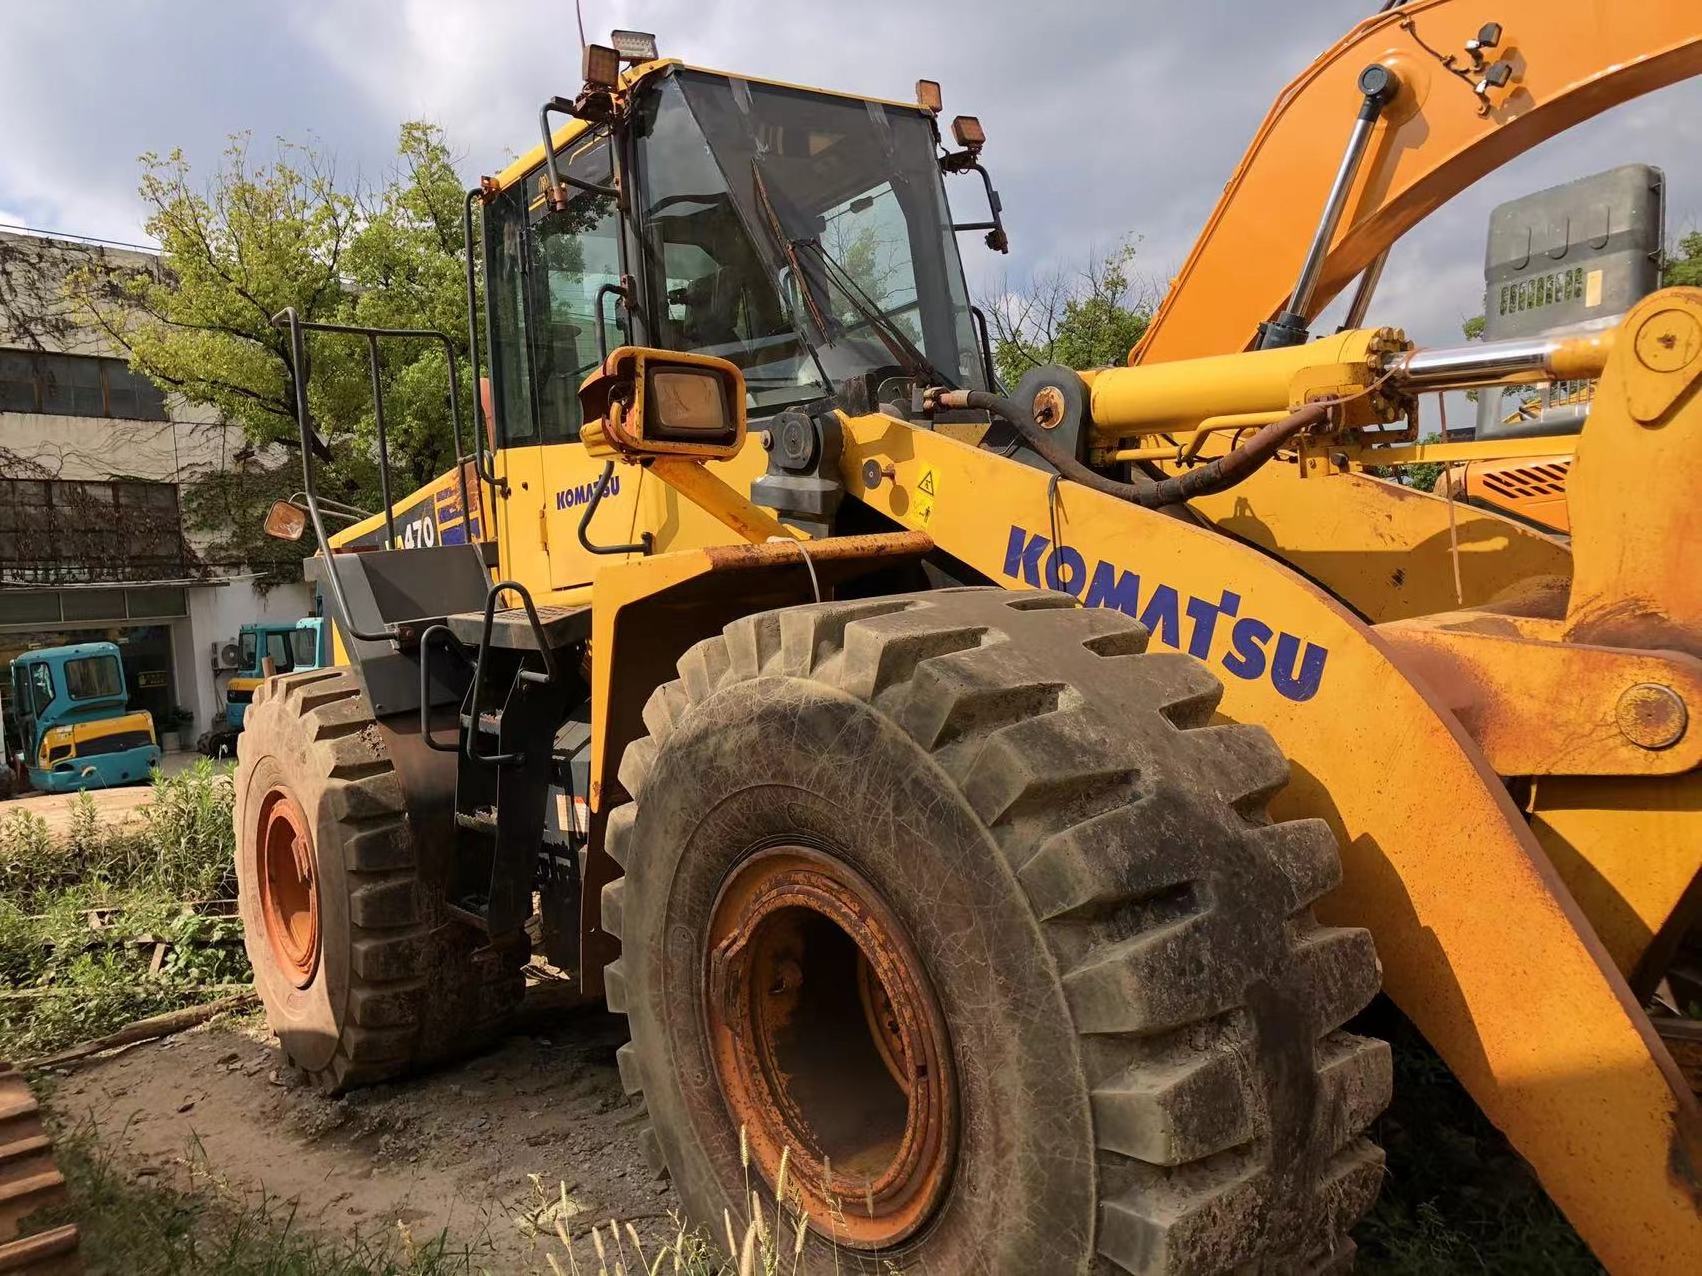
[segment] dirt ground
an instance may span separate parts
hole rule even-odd
[[[559,1010],[540,1005],[543,995],[530,995],[520,1030],[487,1054],[404,1083],[374,1087],[332,1101],[286,1076],[264,1020],[218,1023],[88,1064],[55,1082],[50,1105],[68,1124],[93,1119],[103,1143],[117,1150],[121,1165],[139,1177],[160,1176],[187,1186],[193,1166],[234,1191],[299,1201],[299,1221],[318,1230],[370,1234],[401,1222],[421,1242],[446,1230],[455,1246],[471,1246],[477,1263],[501,1271],[547,1271],[546,1248],[563,1257],[542,1201],[568,1196],[564,1220],[576,1236],[610,1217],[633,1222],[648,1249],[673,1236],[677,1197],[647,1168],[634,1136],[642,1115],[621,1092],[615,1060],[624,1022],[599,1010]],[[537,1240],[528,1217],[552,1234]]]
[[[152,784],[140,783],[114,788],[88,790],[103,823],[108,828],[139,820],[141,810],[152,801],[153,789]],[[31,793],[0,802],[0,819],[20,809],[43,819],[52,833],[61,837],[69,831],[72,810],[77,794]],[[168,776],[190,767],[201,756],[193,752],[174,752],[162,755],[161,770]]]

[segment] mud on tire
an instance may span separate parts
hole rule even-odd
[[[1202,664],[1180,655],[1146,652],[1146,631],[1116,611],[1080,609],[1065,595],[959,590],[789,609],[747,617],[691,649],[645,708],[648,733],[625,752],[619,778],[635,801],[610,813],[607,845],[626,873],[604,890],[603,924],[624,946],[606,974],[610,1008],[628,1015],[632,1040],[619,1054],[624,1085],[648,1105],[651,1143],[695,1218],[722,1233],[722,1210],[747,1219],[740,1127],[724,1095],[702,990],[714,982],[704,951],[725,883],[775,846],[800,846],[848,867],[908,936],[944,1019],[956,1097],[947,1182],[925,1222],[883,1249],[806,1248],[808,1270],[944,1272],[1185,1272],[1305,1270],[1350,1262],[1348,1231],[1377,1195],[1383,1156],[1362,1134],[1390,1096],[1388,1047],[1339,1028],[1377,992],[1380,970],[1366,931],[1318,926],[1309,906],[1339,880],[1338,848],[1321,820],[1272,823],[1265,805],[1287,781],[1287,764],[1262,727],[1210,724],[1222,690]],[[772,1192],[775,1167],[757,1154],[749,1176]]]
[[[382,1080],[472,1051],[498,1033],[521,998],[524,952],[476,952],[478,937],[445,915],[442,866],[420,837],[358,680],[350,669],[337,668],[275,677],[259,686],[238,740],[236,784],[237,877],[245,943],[271,1026],[280,1038],[286,1058],[322,1088],[337,1091]]]

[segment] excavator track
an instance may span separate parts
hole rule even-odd
[[[43,1209],[64,1204],[67,1186],[53,1159],[51,1143],[43,1124],[39,1105],[22,1075],[8,1064],[0,1062],[0,1273],[31,1273],[37,1276],[71,1276],[84,1270],[79,1255],[79,1233],[75,1224],[64,1224],[37,1231],[25,1231],[26,1224]]]

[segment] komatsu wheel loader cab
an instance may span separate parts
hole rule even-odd
[[[1689,527],[1678,492],[1702,366],[1702,293],[1658,293],[1592,339],[1417,352],[1398,328],[1362,326],[1308,341],[1318,310],[1428,207],[1553,130],[1702,65],[1702,18],[1661,0],[1634,37],[1590,0],[1514,4],[1505,30],[1460,0],[1415,0],[1365,20],[1280,99],[1130,367],[1036,369],[1008,392],[994,384],[955,242],[965,228],[1006,243],[977,121],[961,116],[941,144],[934,84],[908,104],[805,89],[666,62],[636,33],[587,51],[584,91],[541,108],[542,146],[467,194],[470,387],[489,369],[464,439],[457,341],[435,330],[373,331],[279,317],[296,371],[305,501],[274,512],[283,535],[313,531],[340,664],[262,683],[237,750],[238,884],[255,976],[289,1061],[332,1090],[401,1075],[501,1033],[535,955],[629,1020],[621,1080],[645,1104],[644,1144],[696,1221],[718,1231],[785,1197],[807,1271],[1306,1271],[1344,1266],[1383,1169],[1365,1132],[1391,1091],[1389,1050],[1344,1028],[1385,983],[1611,1266],[1676,1271],[1702,1244],[1695,1188],[1702,1122],[1645,1003],[1683,941],[1699,863],[1690,700],[1702,701],[1702,603],[1660,554]],[[1571,493],[1574,544],[1365,475],[1366,466],[1458,457],[1413,441],[1417,396],[1451,387],[1601,377]],[[328,537],[303,370],[309,341],[438,341],[448,360],[458,465],[421,491],[393,501],[381,463],[382,512]],[[1626,515],[1591,446],[1640,466],[1651,533],[1610,554]],[[978,173],[991,220],[953,224],[943,177]],[[1319,167],[1317,138],[1339,126],[1347,156]],[[1247,283],[1202,306],[1199,280]]]

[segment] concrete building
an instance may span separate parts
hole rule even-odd
[[[32,648],[103,638],[119,643],[134,706],[151,710],[159,721],[176,705],[193,714],[190,741],[221,711],[225,675],[219,655],[245,621],[309,615],[312,592],[300,583],[262,590],[242,564],[217,561],[214,540],[184,527],[184,485],[228,464],[245,442],[240,430],[160,389],[130,369],[119,347],[64,302],[64,277],[95,254],[128,267],[158,270],[158,256],[138,248],[0,232],[0,663],[11,747],[9,666],[14,655]]]

